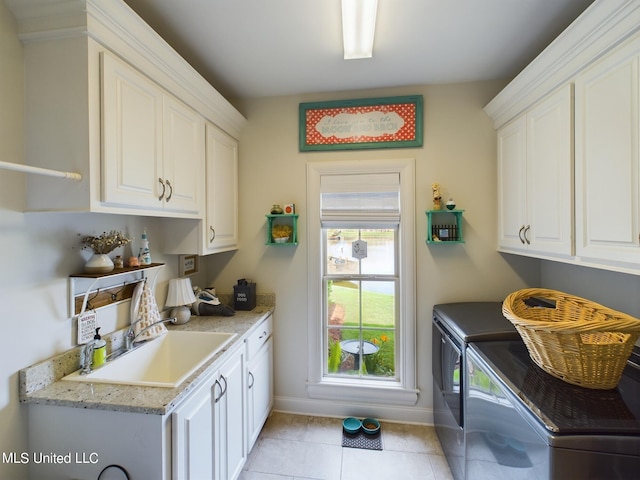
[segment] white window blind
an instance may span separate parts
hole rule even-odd
[[[320,183],[321,197],[321,223],[324,228],[342,225],[347,222],[356,227],[371,227],[381,225],[398,224],[400,220],[400,177],[398,173],[374,173],[370,174],[358,174],[322,175]]]

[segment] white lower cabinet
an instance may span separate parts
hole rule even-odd
[[[252,361],[248,365],[247,385],[248,393],[248,449],[250,451],[256,441],[265,422],[270,414],[273,402],[273,377],[272,373],[273,363],[273,341],[270,336],[264,345]]]
[[[174,480],[189,479],[214,479],[214,430],[216,426],[214,422],[214,397],[216,388],[218,384],[216,372],[186,401],[172,413],[172,452],[173,462],[172,467]]]
[[[245,349],[241,347],[220,369],[219,382],[221,389],[220,393],[214,400],[214,447],[215,457],[213,478],[223,480],[229,480],[238,478],[246,460],[247,454],[245,419],[246,406],[244,365]]]
[[[29,477],[44,480],[67,480],[71,478],[96,478],[105,467],[113,465],[126,469],[131,478],[162,480],[233,480],[239,477],[249,452],[270,412],[273,403],[272,346],[272,316],[269,315],[245,337],[238,340],[211,371],[199,383],[170,413],[164,415],[33,404],[28,407],[29,422],[30,461],[48,453],[68,454],[73,458],[55,464],[31,461],[29,465]],[[114,466],[109,475],[120,474]]]
[[[248,413],[247,417],[248,423],[248,450],[250,451],[255,443],[261,430],[271,411],[273,404],[273,341],[272,337],[273,321],[272,316],[268,316],[247,340],[247,394]]]
[[[172,413],[173,480],[192,480],[211,479],[230,480],[238,477],[246,460],[246,430],[244,426],[245,410],[244,379],[244,345],[239,345],[231,357],[186,401]]]

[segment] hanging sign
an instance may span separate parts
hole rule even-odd
[[[367,242],[361,239],[352,242],[352,257],[360,260],[367,257]]]

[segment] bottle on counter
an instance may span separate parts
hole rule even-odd
[[[100,327],[95,329],[94,342],[94,346],[92,360],[92,368],[98,368],[106,363],[106,341],[101,337],[99,333]]]
[[[141,237],[141,245],[139,253],[138,258],[140,265],[149,265],[152,263],[151,259],[151,255],[150,251],[148,238],[147,233],[145,228]]]

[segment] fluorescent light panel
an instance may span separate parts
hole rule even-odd
[[[342,20],[343,30],[344,60],[351,59],[371,58],[372,54],[374,38],[377,9],[378,0],[342,0]]]

